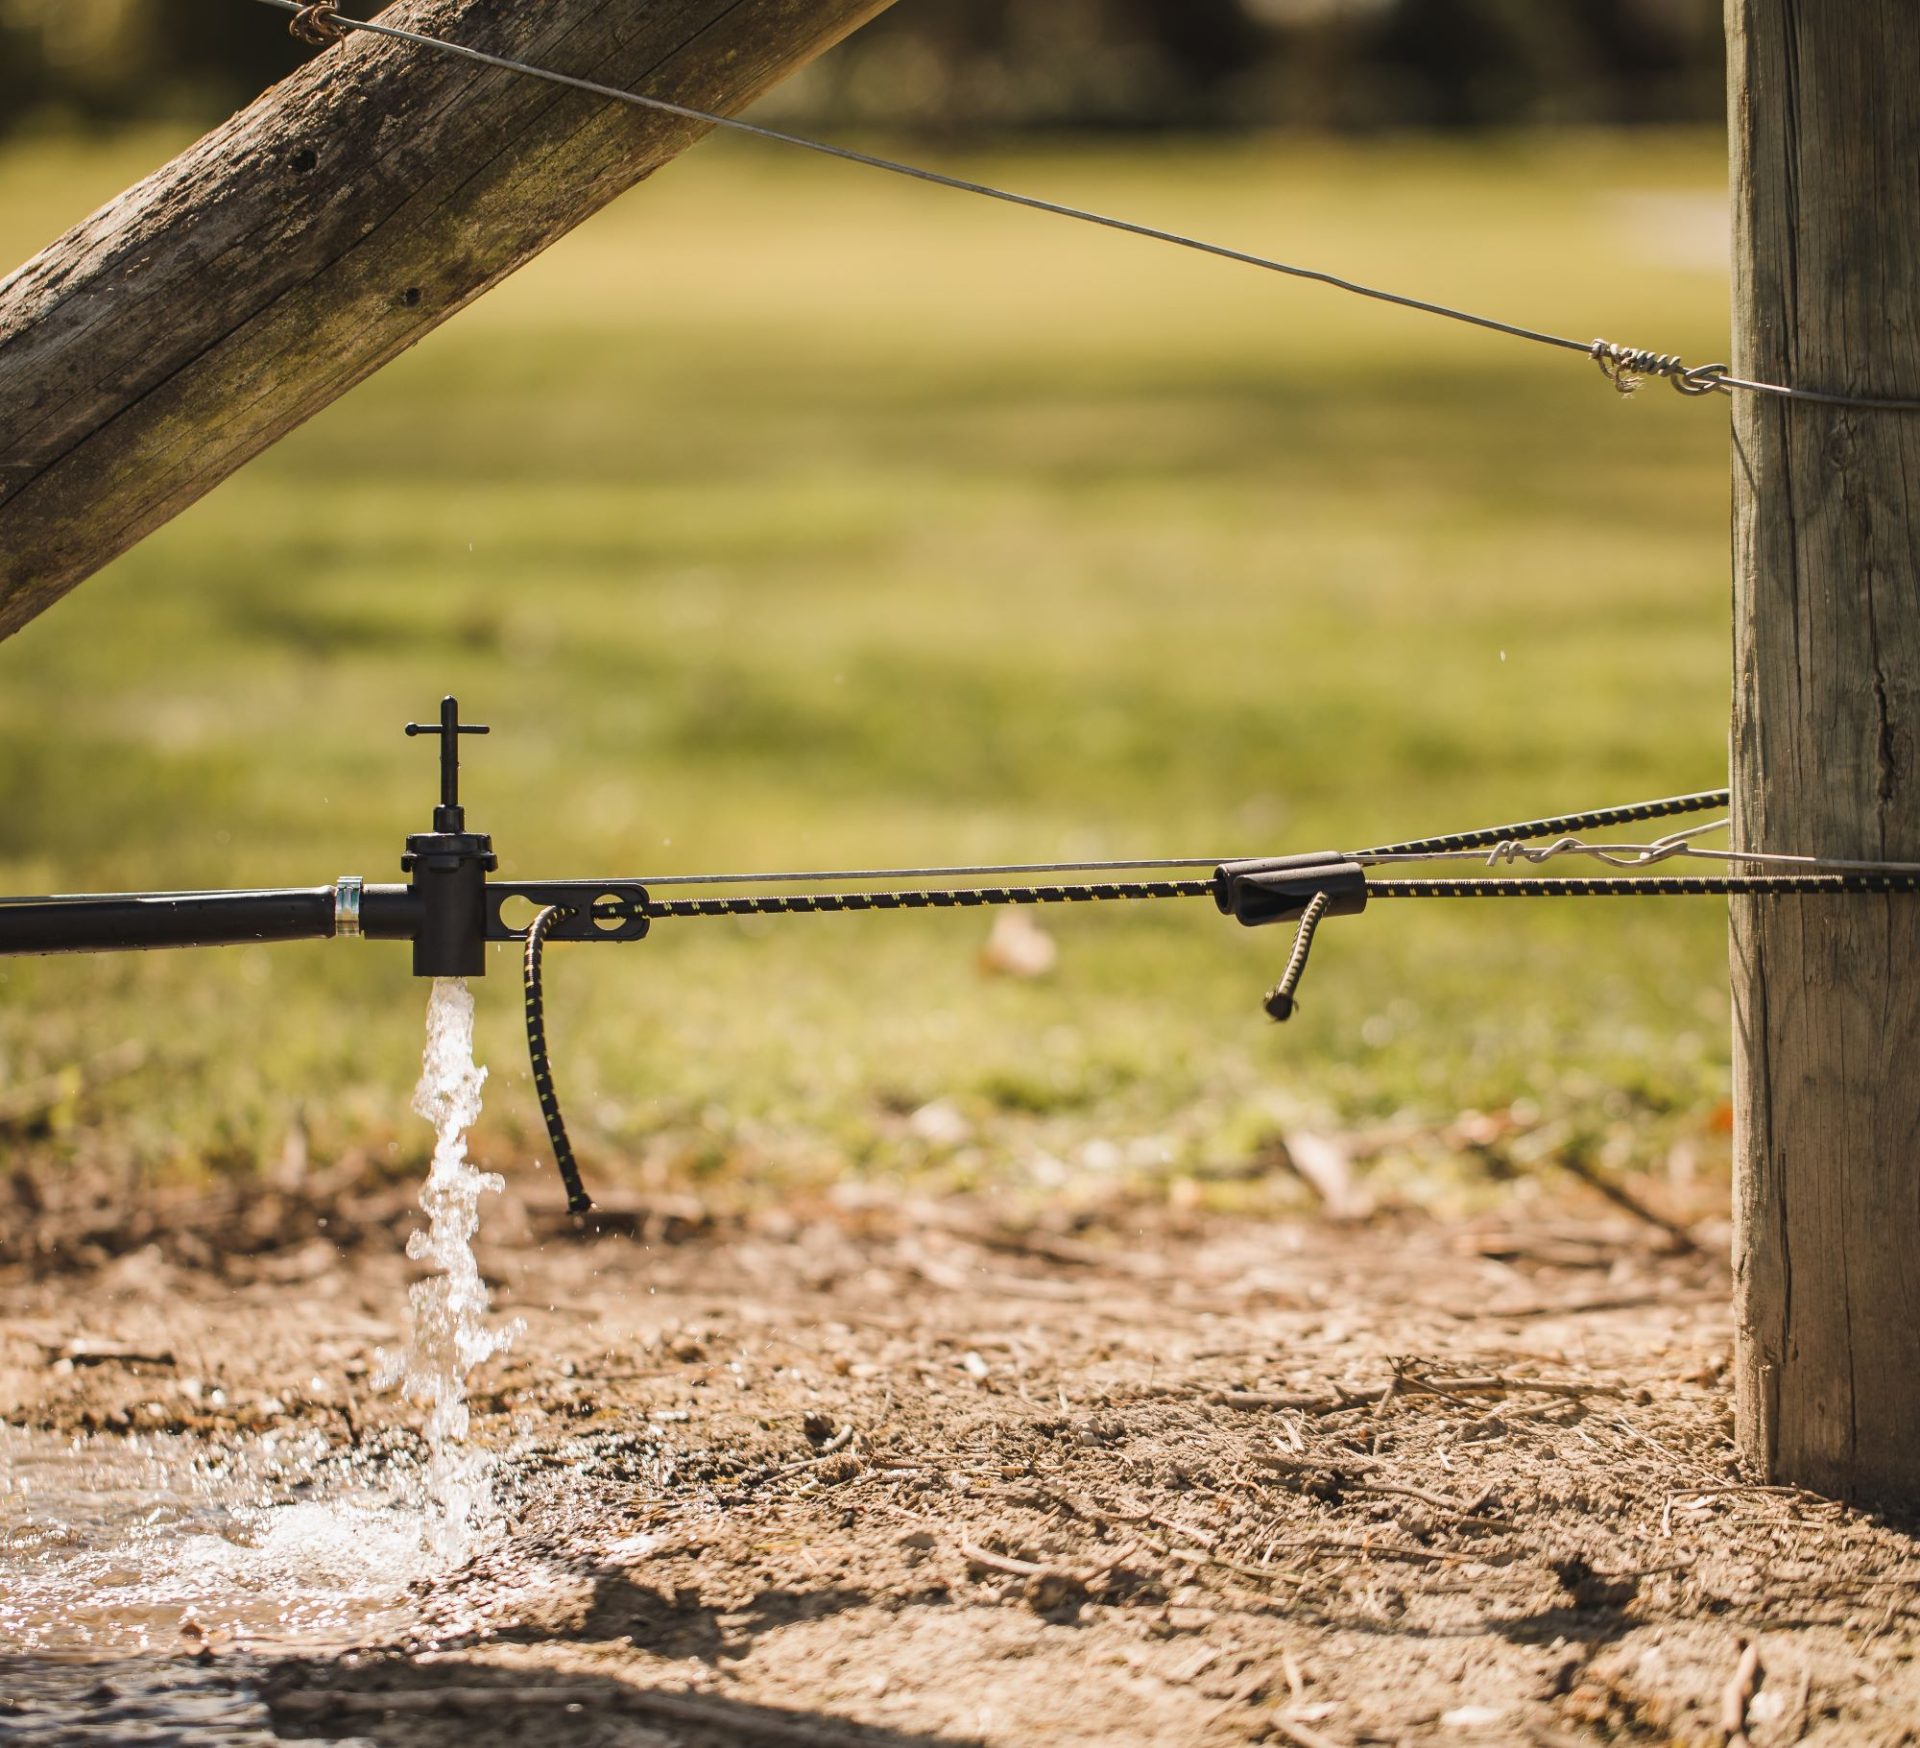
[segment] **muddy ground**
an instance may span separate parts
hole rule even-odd
[[[1115,1207],[1012,1230],[983,1206],[852,1197],[719,1222],[679,1202],[617,1209],[590,1234],[525,1203],[490,1204],[481,1259],[499,1310],[527,1328],[477,1380],[475,1436],[500,1452],[509,1530],[489,1551],[422,1589],[410,1639],[292,1661],[184,1639],[179,1652],[261,1668],[280,1736],[418,1748],[486,1743],[890,1745],[1160,1743],[1900,1743],[1920,1741],[1920,1550],[1910,1526],[1741,1478],[1730,1447],[1725,1229],[1702,1225],[1698,1249],[1595,1200],[1450,1222],[1412,1214],[1258,1222]],[[0,1416],[22,1425],[80,1432],[164,1428],[222,1441],[269,1425],[318,1428],[340,1447],[407,1444],[418,1412],[370,1388],[375,1350],[403,1336],[406,1211],[397,1191],[321,1185],[122,1205],[17,1201],[0,1255]]]

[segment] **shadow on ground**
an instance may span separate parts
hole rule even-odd
[[[673,1743],[674,1748],[724,1748],[736,1744],[798,1745],[802,1748],[973,1748],[979,1739],[888,1730],[820,1712],[764,1705],[688,1690],[652,1689],[609,1677],[489,1669],[468,1664],[442,1668],[384,1655],[354,1666],[292,1663],[276,1668],[266,1692],[275,1730],[282,1738],[333,1741],[352,1739],[391,1748],[476,1748],[480,1745],[567,1742],[570,1748],[639,1748]]]

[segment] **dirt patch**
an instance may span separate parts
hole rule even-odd
[[[281,1735],[415,1748],[474,1743],[999,1743],[1724,1742],[1730,1691],[1754,1745],[1916,1741],[1920,1549],[1907,1526],[1790,1491],[1749,1487],[1733,1468],[1724,1377],[1731,1337],[1725,1265],[1635,1221],[1553,1210],[1454,1223],[1391,1214],[1358,1224],[1230,1222],[1127,1210],[1016,1232],[969,1205],[875,1202],[792,1209],[717,1225],[681,1203],[617,1211],[596,1236],[518,1204],[491,1211],[482,1262],[500,1310],[528,1327],[478,1382],[476,1435],[500,1452],[510,1530],[482,1556],[425,1589],[407,1641],[270,1667],[266,1694]],[[385,1205],[264,1215],[237,1207],[182,1245],[168,1209],[145,1216],[143,1247],[102,1260],[50,1241],[19,1242],[0,1282],[0,1412],[17,1423],[75,1431],[187,1430],[215,1442],[264,1427],[317,1427],[340,1446],[411,1440],[409,1413],[368,1386],[375,1348],[398,1341],[407,1270]],[[250,1219],[274,1241],[184,1260]]]

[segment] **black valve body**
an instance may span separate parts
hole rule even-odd
[[[401,867],[412,875],[412,890],[418,896],[417,930],[413,938],[413,974],[417,977],[455,977],[484,976],[486,965],[487,906],[486,875],[498,866],[487,834],[438,831],[410,836]]]

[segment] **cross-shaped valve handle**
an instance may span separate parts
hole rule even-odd
[[[465,734],[488,734],[490,727],[460,722],[457,699],[448,695],[441,702],[440,721],[436,724],[407,723],[405,732],[408,736],[433,735],[440,737],[441,801],[435,815],[435,831],[459,832],[464,830],[464,818],[458,795],[458,736]]]

